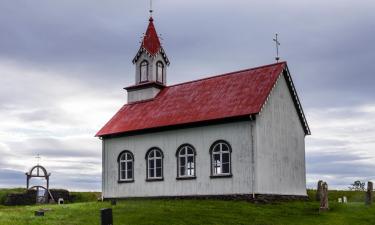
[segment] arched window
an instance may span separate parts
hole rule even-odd
[[[158,61],[156,65],[157,69],[156,67],[157,71],[156,69],[157,77],[157,82],[163,83],[163,79],[164,65],[161,61]]]
[[[148,67],[149,63],[145,60],[141,62],[140,67],[140,82],[144,82],[148,81]]]
[[[157,148],[151,148],[146,154],[147,176],[147,180],[162,180],[163,178],[163,154],[161,150]]]
[[[119,172],[119,182],[133,181],[134,179],[134,158],[133,154],[129,151],[126,150],[126,151],[121,152],[118,158]]]
[[[221,141],[216,141],[211,147],[210,151],[211,155],[211,174],[213,177],[218,176],[231,176],[231,148],[229,144],[225,141],[219,140]]]
[[[193,178],[196,176],[195,153],[193,146],[186,144],[179,147],[176,153],[177,159],[177,169],[178,167],[177,176],[179,178]]]

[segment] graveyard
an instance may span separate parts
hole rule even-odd
[[[316,191],[308,190],[309,200],[305,201],[280,202],[264,203],[253,203],[245,201],[201,200],[158,200],[146,199],[124,200],[118,201],[116,205],[112,205],[109,201],[99,202],[94,198],[81,198],[86,202],[70,203],[60,205],[56,204],[24,206],[0,206],[0,225],[26,224],[33,225],[51,225],[64,224],[69,225],[92,224],[100,224],[100,209],[105,208],[112,208],[113,212],[113,224],[276,224],[328,224],[332,225],[337,224],[374,224],[375,218],[375,209],[374,205],[369,206],[365,204],[365,192],[361,191],[329,191],[329,202],[330,210],[323,212],[319,212],[320,202],[315,200],[316,195]],[[46,215],[39,217],[34,215],[34,212],[43,209]],[[346,196],[348,201],[346,204],[337,202],[339,197]]]

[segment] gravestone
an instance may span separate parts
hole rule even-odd
[[[329,210],[328,199],[328,184],[325,182],[323,182],[322,185],[322,189],[320,197],[320,206],[319,211],[322,212],[320,211],[325,211]]]
[[[369,181],[367,187],[366,196],[365,201],[366,205],[370,205],[372,204],[373,194],[373,183]]]
[[[322,189],[322,185],[323,181],[321,180],[319,180],[317,185],[316,200],[316,201],[320,201],[321,197],[320,199]]]
[[[117,200],[116,199],[112,199],[111,201],[111,205],[115,206],[116,204],[117,206]]]
[[[58,201],[58,205],[60,205],[64,204],[64,199],[63,198],[59,198]]]
[[[347,201],[347,197],[345,196],[343,196],[343,203],[345,203],[346,205]]]
[[[338,198],[338,203],[342,203],[342,201],[343,203],[342,198]]]
[[[36,211],[35,212],[35,216],[44,216],[44,211],[40,210]]]
[[[110,208],[104,208],[106,209],[101,209],[101,225],[113,225],[113,220],[112,209]]]

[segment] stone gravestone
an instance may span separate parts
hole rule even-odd
[[[342,203],[342,198],[338,198],[338,203]]]
[[[328,201],[328,184],[325,182],[323,182],[322,185],[322,189],[320,197],[320,206],[319,211],[325,211],[329,210]]]
[[[343,203],[347,203],[347,197],[345,196],[343,196]]]
[[[101,209],[101,225],[113,225],[113,220],[112,209],[110,208],[104,208],[106,209]]]
[[[367,187],[367,189],[365,201],[366,205],[370,205],[372,204],[373,192],[373,183],[369,181]]]
[[[321,180],[318,181],[316,196],[316,201],[320,201],[321,199],[320,198],[322,189],[322,185],[323,181]]]

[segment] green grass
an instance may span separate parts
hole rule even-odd
[[[360,202],[350,203],[345,205],[331,202],[329,212],[322,213],[318,213],[319,203],[314,201],[265,204],[257,204],[241,201],[199,200],[123,200],[113,207],[115,225],[130,224],[257,224],[262,225],[307,224],[320,225],[351,224],[375,224],[375,206],[368,207]],[[99,224],[100,215],[98,211],[102,208],[112,207],[109,202],[89,202],[87,203],[78,203],[63,205],[54,205],[11,207],[0,206],[0,224],[5,225],[9,224],[14,225],[20,224],[35,225],[43,225],[47,224],[52,225],[74,225],[87,224],[92,225]],[[42,208],[50,208],[52,211],[47,211],[45,217],[34,217],[34,211]]]

